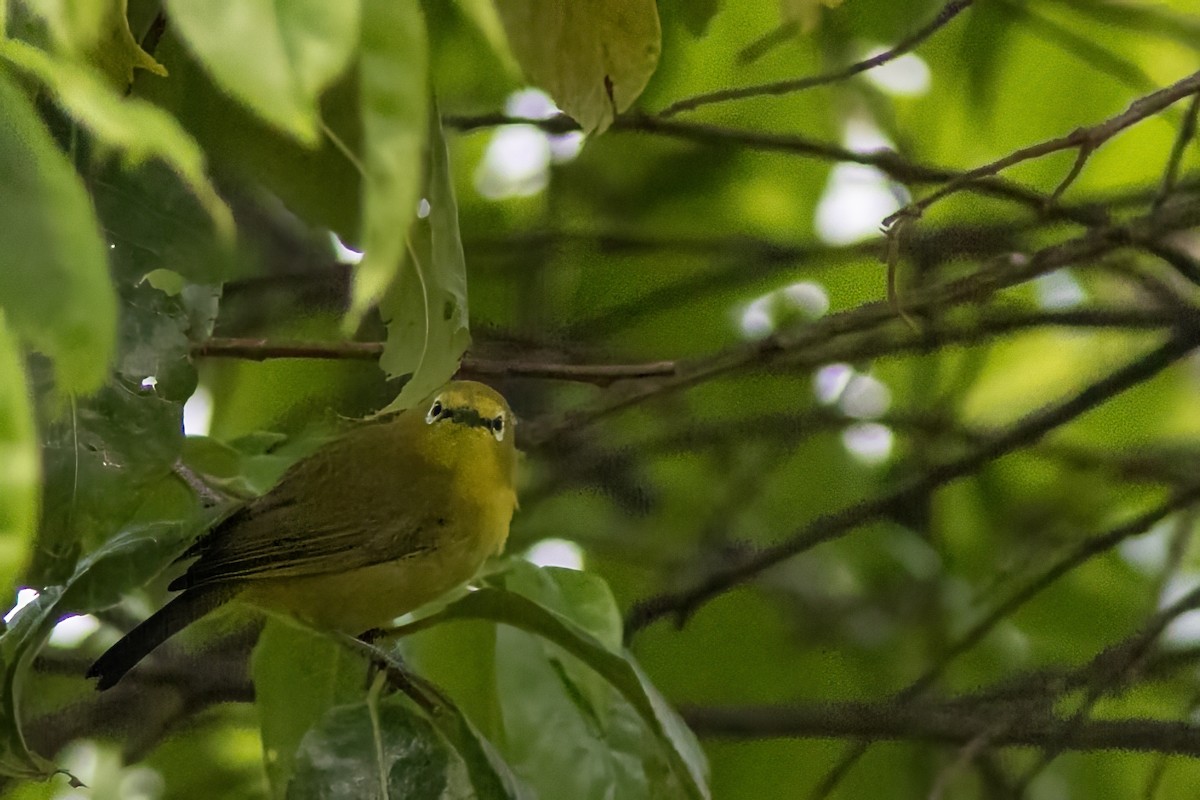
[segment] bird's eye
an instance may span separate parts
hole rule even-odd
[[[503,439],[504,431],[504,418],[502,414],[493,419],[490,426],[493,432],[493,434],[498,441]]]
[[[444,408],[440,399],[434,401],[427,414],[426,419],[427,424],[431,424],[435,421],[442,415]]]

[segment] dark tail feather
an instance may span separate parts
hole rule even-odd
[[[97,689],[102,690],[112,687],[134,666],[144,657],[170,637],[231,598],[234,593],[228,586],[214,585],[188,590],[173,599],[166,605],[134,628],[93,663],[86,674],[87,678],[98,677]]]

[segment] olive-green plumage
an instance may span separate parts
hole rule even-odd
[[[199,539],[180,559],[196,559],[169,587],[183,592],[117,643],[92,665],[87,675],[99,678],[99,689],[113,685],[144,656],[171,635],[233,597],[269,610],[287,613],[315,627],[356,634],[383,625],[472,578],[487,557],[502,550],[516,503],[513,416],[502,396],[483,384],[464,381],[449,383],[417,408],[360,426],[294,465],[271,491],[241,508]]]

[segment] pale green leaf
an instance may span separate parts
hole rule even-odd
[[[477,29],[490,46],[499,61],[512,77],[519,77],[520,67],[509,45],[497,8],[492,0],[456,0],[463,14]]]
[[[820,21],[820,16],[824,8],[837,8],[844,0],[781,0],[781,15],[783,22],[798,25],[802,33],[810,33],[815,30]]]
[[[312,147],[318,143],[320,129],[317,102],[321,94],[349,65],[358,37],[360,7],[357,0],[290,0],[284,3],[273,0],[174,0],[168,3],[171,24],[215,81],[264,120]]]
[[[187,521],[173,520],[128,529],[80,561],[73,576],[63,585],[44,588],[33,601],[21,609],[0,638],[0,774],[40,780],[57,771],[52,762],[29,749],[23,733],[21,714],[23,687],[33,660],[58,621],[67,615],[95,611],[115,604],[130,585],[140,585],[173,561],[198,533],[233,507],[207,510],[200,516]]]
[[[380,305],[381,316],[388,325],[388,336],[379,364],[391,376],[412,375],[388,410],[404,409],[419,401],[452,378],[469,343],[466,270],[446,146],[436,113],[432,119],[429,161],[428,216],[414,223],[410,232],[411,258]]]
[[[648,732],[633,708],[607,682],[604,677],[551,642],[504,625],[495,631],[496,682],[502,707],[507,757],[543,795],[557,792],[569,797],[651,797],[651,775],[670,771],[654,736]],[[620,653],[620,616],[605,583],[599,577],[574,570],[543,568],[515,559],[510,568],[496,577],[509,589],[560,615],[601,639],[610,652]]]
[[[67,158],[59,151],[28,100],[0,68],[0,207],[0,306],[7,310],[9,324],[20,336],[55,360],[62,389],[78,392],[91,391],[103,382],[113,353],[116,334],[116,296],[108,275],[103,241],[87,193]]]
[[[148,102],[123,95],[109,86],[93,71],[81,65],[56,62],[40,50],[16,41],[0,42],[0,56],[42,82],[69,114],[90,131],[103,143],[120,151],[128,165],[133,166],[152,158],[162,158],[189,188],[211,217],[219,237],[228,244],[234,237],[234,223],[230,212],[207,177],[204,155],[194,140],[170,114]]]
[[[298,753],[296,776],[286,795],[293,800],[438,800],[446,794],[455,767],[461,770],[443,741],[429,723],[396,697],[377,702],[364,702],[333,708],[304,739]]]
[[[644,89],[657,65],[661,48],[661,29],[654,0],[609,0],[581,3],[564,0],[497,0],[497,6],[513,52],[531,80],[549,93],[559,107],[578,122],[585,132],[601,132],[610,125],[615,115],[628,109]]]
[[[569,619],[593,636],[613,652],[620,652],[622,643],[622,619],[608,585],[598,576],[576,570],[547,567],[539,568],[522,560],[514,560],[510,568],[503,573],[504,587],[527,597],[540,605]],[[587,697],[590,707],[603,716],[605,710],[608,687],[602,676],[571,659],[564,665],[572,681]],[[557,646],[546,644],[547,657],[558,660],[560,655]]]
[[[58,587],[52,587],[41,592],[35,601],[27,605],[13,618],[0,638],[0,667],[3,671],[0,686],[0,774],[28,780],[43,780],[57,772],[55,765],[46,758],[30,749],[21,724],[22,690],[29,668],[38,648],[57,620],[56,608],[63,591]]]
[[[184,277],[178,273],[164,268],[158,268],[147,273],[142,280],[162,292],[173,297],[180,295],[183,291],[186,284]]]
[[[422,155],[428,127],[428,54],[424,18],[417,3],[395,3],[384,0],[368,0],[364,3],[360,65],[360,98],[363,133],[363,214],[362,247],[365,256],[355,271],[351,307],[345,326],[348,330],[356,329],[366,309],[381,299],[391,284],[403,259],[407,233],[416,211],[422,177]]]
[[[305,735],[332,707],[357,700],[362,693],[365,672],[361,659],[326,636],[270,617],[253,651],[252,670],[256,703],[260,713],[264,763],[273,798],[284,798],[295,768],[296,751]]]
[[[134,70],[140,68],[164,77],[167,71],[151,56],[142,49],[130,30],[127,15],[127,0],[89,0],[83,3],[76,0],[27,0],[26,5],[45,21],[57,50],[77,60],[86,61],[99,68],[113,85],[123,89],[132,82]]]
[[[517,777],[493,744],[484,736],[460,708],[446,697],[441,690],[407,669],[393,653],[379,650],[350,637],[341,637],[342,641],[352,649],[374,659],[388,662],[390,667],[406,672],[417,693],[433,706],[428,719],[445,740],[451,745],[465,769],[465,780],[452,782],[451,797],[471,796],[480,800],[533,800],[533,796],[528,786]],[[462,783],[469,781],[473,794],[467,794]],[[304,758],[303,745],[299,758]]]
[[[28,556],[28,549],[36,531],[40,490],[39,456],[22,354],[17,342],[5,322],[4,312],[0,309],[0,598],[4,598],[5,606],[13,599],[16,579]]]
[[[454,602],[441,611],[394,630],[395,635],[404,636],[448,621],[460,619],[485,619],[495,621],[541,637],[565,650],[602,676],[628,701],[660,743],[678,781],[690,798],[708,798],[707,762],[694,737],[627,654],[613,652],[603,643],[568,619],[516,593],[490,588],[477,590]]]

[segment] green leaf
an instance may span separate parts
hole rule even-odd
[[[497,693],[495,662],[496,626],[486,621],[480,621],[433,628],[403,640],[402,656],[416,673],[433,680],[440,689],[453,698],[455,704],[490,741],[503,750],[505,743],[504,722]]]
[[[184,289],[185,283],[183,276],[176,272],[162,268],[157,268],[147,273],[143,278],[145,282],[167,295],[173,297],[180,295]]]
[[[644,89],[657,65],[661,47],[661,30],[654,0],[606,0],[602,2],[579,3],[568,0],[497,0],[497,6],[514,54],[531,80],[550,94],[560,108],[577,121],[586,133],[604,131],[616,115],[628,109]]]
[[[545,794],[559,793],[574,797],[594,797],[609,793],[621,797],[679,796],[679,786],[672,781],[670,765],[656,736],[643,723],[637,711],[602,675],[554,643],[508,626],[496,631],[495,669],[506,737],[506,755],[517,770]],[[621,617],[607,584],[595,575],[575,570],[537,567],[519,559],[495,578],[509,588],[567,619],[602,642],[611,653],[621,654]]]
[[[219,285],[234,274],[249,257],[245,249],[233,249],[222,238],[212,218],[179,176],[164,161],[152,160],[136,169],[127,169],[115,161],[95,166],[89,177],[94,203],[110,246],[109,255],[114,278],[119,284],[132,285],[146,280],[148,275],[165,278],[167,272],[178,274],[184,282],[155,286],[169,295],[178,286],[181,299],[199,313],[201,304],[193,303],[187,297],[201,287],[219,296]]]
[[[533,796],[528,788],[512,771],[501,755],[456,706],[445,705],[440,707],[433,720],[442,736],[449,742],[463,762],[472,788],[478,800],[533,800]]]
[[[430,208],[428,216],[415,222],[411,230],[411,261],[389,290],[380,307],[381,316],[388,325],[388,336],[379,364],[390,376],[411,375],[399,395],[385,410],[407,409],[452,378],[470,341],[468,323],[466,269],[446,148],[438,116],[434,113],[431,128],[428,200]]]
[[[220,239],[229,246],[233,243],[235,229],[231,213],[207,177],[204,155],[194,140],[169,113],[143,100],[125,96],[105,83],[94,71],[82,66],[53,60],[40,50],[16,41],[6,41],[0,47],[0,55],[22,70],[34,76],[49,89],[68,114],[93,133],[102,144],[115,148],[122,154],[127,167],[137,166],[152,158],[162,159],[190,189],[209,215]]]
[[[392,283],[402,261],[407,233],[417,208],[422,171],[422,157],[428,124],[428,53],[424,20],[418,3],[396,3],[385,0],[367,0],[364,4],[359,76],[360,80],[360,110],[363,128],[363,225],[360,243],[365,255],[355,272],[350,311],[344,327],[351,331],[357,328],[367,308],[379,301]]]
[[[88,392],[102,384],[112,357],[116,333],[116,298],[109,280],[104,247],[92,207],[81,182],[40,121],[31,103],[0,69],[0,183],[0,294],[0,306],[7,310],[8,324],[34,347],[55,359],[61,386],[69,392]]]
[[[37,449],[20,351],[0,312],[0,543],[2,559],[0,563],[0,589],[7,598],[5,608],[11,607],[18,570],[22,567],[37,524],[38,476]],[[5,668],[4,703],[0,709],[0,773],[23,777],[43,777],[54,771],[54,766],[30,750],[20,729],[18,696],[24,675]],[[5,667],[14,662],[0,645],[0,656]],[[24,625],[18,618],[0,641]]]
[[[431,724],[396,697],[373,703],[369,701],[334,708],[304,737],[296,757],[296,773],[286,795],[290,800],[439,800],[450,786],[455,765],[450,752]]]
[[[26,4],[45,21],[56,48],[74,59],[92,63],[104,73],[109,83],[123,91],[132,81],[135,68],[144,69],[160,76],[166,76],[166,70],[151,56],[141,48],[130,30],[127,15],[127,0],[90,0],[86,2],[72,2],[68,0],[29,0]]]
[[[36,600],[23,608],[12,620],[0,638],[0,666],[3,670],[3,681],[0,685],[0,774],[30,780],[45,779],[58,771],[55,765],[44,757],[30,750],[21,724],[21,701],[23,686],[31,662],[41,644],[58,618],[54,611],[63,590],[57,587],[42,591]]]
[[[56,612],[61,616],[95,611],[116,605],[131,589],[142,587],[169,565],[203,531],[237,507],[230,505],[201,510],[184,519],[170,519],[149,523],[132,525],[83,558],[72,576],[64,583],[62,595],[56,603]]]
[[[28,748],[22,728],[21,711],[22,690],[30,665],[57,622],[68,615],[95,611],[116,604],[129,587],[143,584],[169,564],[204,529],[230,509],[210,509],[187,520],[174,520],[130,528],[82,560],[72,577],[62,585],[44,588],[35,600],[23,607],[0,637],[0,667],[3,671],[0,702],[0,774],[33,779],[44,778],[57,771],[53,764]]]
[[[155,54],[170,69],[170,80],[138,80],[133,93],[170,113],[194,137],[215,167],[242,180],[259,182],[278,195],[290,209],[311,224],[332,229],[346,242],[356,243],[359,235],[360,176],[346,153],[326,137],[317,149],[308,148],[270,126],[219,89],[168,26]],[[355,151],[360,141],[356,79],[349,73],[322,97],[322,119],[336,134],[336,141]]]
[[[319,142],[320,125],[317,106],[320,95],[348,66],[358,38],[360,6],[357,0],[326,2],[322,0],[290,0],[284,3],[267,0],[215,0],[199,3],[188,0],[172,0],[168,5],[171,23],[203,66],[224,89],[267,122],[311,147]]]
[[[95,547],[131,522],[146,499],[146,493],[163,481],[178,481],[170,474],[183,445],[182,404],[193,393],[198,379],[189,355],[191,333],[203,333],[203,325],[195,319],[201,308],[212,304],[193,300],[193,285],[173,298],[145,283],[123,284],[119,355],[110,380],[89,398],[73,398],[64,407],[46,373],[35,364],[31,375],[41,401],[39,412],[45,475],[43,514],[30,575],[39,585],[59,581],[71,574],[78,551]],[[116,250],[116,260],[122,261],[121,249]]]
[[[611,652],[620,653],[622,644],[622,620],[615,601],[606,583],[597,576],[577,570],[556,568],[539,568],[519,558],[502,574],[503,586],[570,620],[602,643]],[[592,712],[603,718],[609,706],[608,696],[609,686],[602,676],[574,659],[562,659],[558,646],[545,643],[546,656],[561,665],[560,669],[566,672],[572,687],[579,689]]]
[[[517,777],[490,741],[483,736],[457,705],[449,700],[441,689],[412,673],[390,653],[374,648],[348,636],[344,636],[339,639],[352,649],[371,658],[389,661],[392,668],[403,670],[424,702],[432,705],[430,720],[438,731],[453,748],[461,760],[475,797],[479,800],[534,800],[527,786]],[[464,791],[456,791],[454,796],[462,795]]]
[[[45,477],[43,517],[30,576],[39,583],[53,583],[70,575],[78,552],[95,547],[126,525],[142,508],[148,491],[174,479],[170,473],[183,445],[182,406],[197,387],[197,372],[190,356],[192,344],[210,335],[220,291],[214,286],[194,283],[189,279],[217,280],[211,272],[225,271],[219,254],[228,252],[214,241],[209,220],[179,180],[157,160],[134,172],[120,170],[115,163],[106,164],[91,177],[97,210],[112,242],[109,251],[114,282],[120,293],[118,354],[110,380],[91,397],[63,400],[45,368],[33,361],[31,375],[38,397]],[[167,263],[186,272],[177,294],[169,295],[144,280],[148,272]]]
[[[284,798],[295,768],[297,749],[307,733],[332,707],[354,701],[362,694],[365,671],[361,659],[326,636],[274,618],[269,617],[254,649],[251,662],[256,701],[259,711],[265,768],[273,797]]]
[[[28,551],[36,530],[40,492],[40,461],[21,350],[5,322],[4,312],[0,309],[0,594],[6,609],[14,596],[15,582],[28,557]]]
[[[689,798],[707,798],[707,763],[696,741],[677,716],[627,655],[611,652],[605,645],[569,620],[515,593],[485,587],[473,592],[436,613],[394,630],[395,635],[404,636],[450,620],[467,619],[485,619],[505,624],[548,640],[582,661],[602,676],[628,701],[660,743],[677,779]]]
[[[841,4],[842,0],[784,0],[781,4],[781,17],[784,24],[798,24],[802,33],[811,34],[819,24],[823,8],[835,8]]]
[[[495,56],[512,78],[519,78],[520,67],[510,49],[499,14],[493,0],[457,0],[457,4],[463,14],[475,27],[491,47]]]
[[[262,431],[240,437],[228,444],[206,436],[187,436],[183,442],[181,456],[185,464],[201,476],[209,484],[233,496],[248,498],[264,494],[276,484],[289,467],[335,436],[336,428],[313,426],[301,434],[290,437],[277,433]]]

